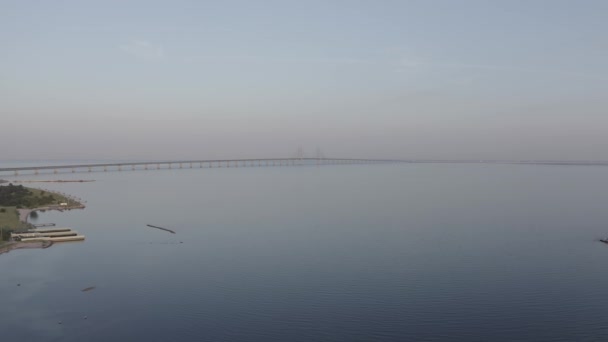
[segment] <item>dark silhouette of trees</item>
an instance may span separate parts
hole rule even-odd
[[[8,186],[0,186],[0,206],[28,207],[28,208],[47,205],[55,202],[55,198],[50,194],[45,194],[40,196],[36,196],[29,190],[21,185],[14,186],[11,182]]]

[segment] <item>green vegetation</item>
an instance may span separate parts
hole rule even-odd
[[[52,204],[57,201],[52,194],[45,195],[35,194],[29,189],[20,185],[15,186],[11,182],[9,185],[0,187],[0,205],[5,206],[15,206],[19,208],[27,208]]]
[[[20,224],[18,212],[17,213],[16,207],[0,207],[0,223],[0,227],[13,228],[18,227]]]
[[[26,224],[19,221],[19,215],[15,206],[11,207],[0,207],[0,242],[8,240],[12,231],[26,227]]]
[[[68,205],[75,204],[63,196],[54,193],[50,193],[39,189],[27,188],[21,185],[14,185],[10,182],[9,185],[0,187],[0,206],[14,206],[18,208],[33,208],[51,205],[58,205],[61,203],[68,203]]]
[[[26,188],[33,194],[31,195],[37,198],[41,198],[51,196],[54,198],[54,202],[50,203],[50,205],[57,205],[61,203],[67,203],[69,207],[70,206],[78,205],[81,204],[77,202],[59,194],[55,193],[51,193],[47,191],[42,190],[33,188]],[[39,206],[34,206],[37,207]]]

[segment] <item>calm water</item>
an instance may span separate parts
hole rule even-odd
[[[416,165],[382,165],[208,169],[42,175],[38,179],[96,179],[94,183],[43,184],[39,186],[71,193],[88,201],[86,210],[39,215],[38,222],[53,222],[76,229],[88,237],[84,243],[59,244],[45,250],[18,250],[0,256],[0,341],[218,341],[608,341],[608,247],[594,240],[608,234],[608,167],[420,164]],[[148,223],[175,229],[176,235],[145,227]],[[89,286],[97,287],[88,293],[80,291]]]

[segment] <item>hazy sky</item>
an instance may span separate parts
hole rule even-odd
[[[327,156],[465,159],[521,159],[608,160],[608,1],[506,1],[380,1],[251,1],[52,1],[0,1],[0,159],[64,158],[103,159],[162,159],[227,157],[292,156],[300,145],[311,156],[319,146]]]

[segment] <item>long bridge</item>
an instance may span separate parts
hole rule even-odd
[[[150,170],[194,168],[249,167],[276,166],[330,165],[341,164],[362,164],[385,163],[403,163],[409,161],[390,159],[361,159],[339,158],[264,158],[260,159],[225,159],[203,160],[159,161],[148,161],[103,163],[59,165],[31,166],[0,168],[0,173],[11,174],[17,176],[21,174],[39,174],[46,171],[56,174],[62,172],[80,172],[138,170]]]
[[[241,167],[286,166],[303,166],[349,164],[423,163],[460,164],[508,164],[531,165],[564,166],[608,166],[608,161],[553,161],[531,160],[422,160],[387,159],[346,158],[318,158],[291,157],[287,158],[263,158],[241,159],[219,159],[164,161],[127,161],[107,163],[92,163],[9,167],[0,167],[0,175],[13,175],[49,173],[84,172],[139,170],[158,170],[167,169]]]

